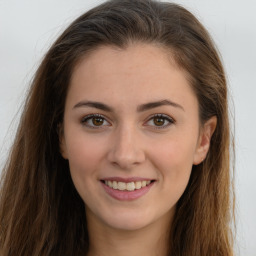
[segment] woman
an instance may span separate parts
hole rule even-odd
[[[229,161],[229,150],[230,142],[227,99],[227,89],[224,71],[216,50],[208,33],[193,15],[179,5],[148,0],[111,0],[89,11],[73,22],[51,47],[37,71],[29,93],[14,144],[4,170],[3,183],[1,188],[0,217],[1,232],[0,241],[1,255],[155,255],[208,255],[233,255],[231,226],[232,220],[232,188]]]

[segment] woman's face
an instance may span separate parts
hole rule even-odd
[[[192,165],[200,163],[207,153],[213,123],[205,128],[200,128],[198,106],[198,101],[187,80],[184,72],[173,63],[163,50],[155,46],[144,44],[134,44],[125,49],[119,49],[107,46],[99,48],[81,61],[74,70],[66,101],[64,117],[64,132],[61,141],[61,149],[63,157],[69,161],[71,175],[75,186],[86,206],[86,213],[88,221],[93,220],[112,228],[128,230],[138,229],[163,220],[170,219],[174,212],[176,204],[187,186],[191,172]]]

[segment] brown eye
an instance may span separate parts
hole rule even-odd
[[[94,124],[92,125],[99,126],[103,125],[104,121],[104,119],[99,117],[96,117],[92,118],[92,122]]]
[[[165,123],[165,119],[161,117],[154,117],[153,121],[156,126],[163,126]]]
[[[157,114],[153,116],[144,124],[147,126],[149,126],[155,129],[162,129],[167,128],[171,125],[175,123],[174,118],[173,120],[170,116],[163,114]]]
[[[99,128],[103,127],[102,128],[106,126],[111,126],[111,125],[104,117],[104,116],[97,114],[92,114],[87,116],[82,119],[81,123],[89,128]]]

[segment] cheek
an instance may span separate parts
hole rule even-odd
[[[159,164],[164,166],[168,168],[169,167],[174,170],[177,168],[178,169],[187,169],[189,166],[189,170],[192,167],[194,154],[195,152],[195,146],[196,142],[193,140],[189,140],[186,138],[182,136],[179,139],[178,136],[176,138],[172,138],[162,141],[162,143],[154,143],[154,147],[151,152],[152,155],[155,155],[155,159]]]
[[[162,184],[162,188],[164,193],[162,193],[162,199],[165,204],[164,206],[166,210],[171,209],[175,206],[187,187],[190,178],[192,167],[192,161],[191,152],[188,150],[183,148],[176,144],[166,145],[166,147],[162,147],[162,149],[159,153],[158,164],[160,178],[159,179]]]
[[[91,137],[85,135],[84,133],[75,132],[73,133],[69,133],[73,135],[66,138],[66,144],[68,156],[68,159],[71,167],[74,167],[72,171],[80,170],[84,172],[89,172],[94,169],[94,165],[99,162],[103,155],[104,150],[103,147],[98,146],[103,144],[98,142],[98,141]]]
[[[157,146],[155,143],[154,148],[155,153],[151,152],[151,155],[155,155],[152,158],[155,165],[159,171],[159,179],[163,181],[164,188],[167,190],[171,190],[172,194],[176,194],[178,196],[182,194],[186,187],[191,173],[193,163],[194,149],[195,148],[194,143],[187,140],[181,140],[177,138],[176,139],[170,140]]]
[[[67,139],[67,146],[68,158],[71,176],[74,184],[79,194],[84,197],[82,194],[86,193],[86,188],[91,188],[91,181],[97,179],[97,174],[98,164],[103,156],[103,149],[97,145],[99,144],[91,140],[75,134],[72,138]]]

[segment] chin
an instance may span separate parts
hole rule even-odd
[[[102,219],[105,223],[108,226],[115,229],[122,230],[130,231],[142,229],[147,226],[154,222],[154,217],[149,215],[144,212],[134,211],[129,211],[125,210],[125,212],[120,211],[116,214],[110,213],[109,216],[102,216]]]
[[[129,231],[133,231],[137,230],[142,229],[150,224],[150,221],[145,221],[145,219],[139,219],[135,220],[130,218],[128,219],[122,219],[118,218],[113,221],[108,222],[108,226],[115,229],[120,230]]]

